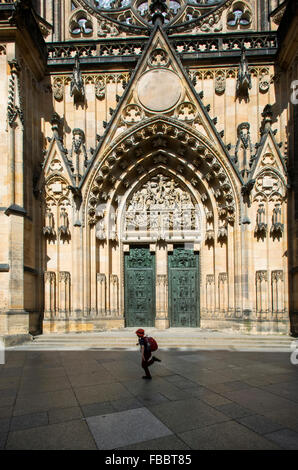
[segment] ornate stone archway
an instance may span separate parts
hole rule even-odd
[[[159,118],[146,125],[135,126],[134,130],[113,145],[101,158],[86,187],[84,201],[87,238],[90,244],[86,251],[90,285],[90,312],[105,325],[124,325],[124,255],[132,244],[146,243],[156,255],[156,326],[169,327],[167,297],[167,258],[176,243],[189,243],[194,251],[201,253],[202,265],[200,284],[196,287],[201,290],[201,305],[202,319],[215,311],[218,318],[234,314],[236,298],[233,281],[236,274],[234,261],[228,275],[227,259],[234,257],[236,241],[235,231],[236,221],[240,213],[239,197],[234,182],[235,177],[219,152],[203,137],[186,131],[181,124],[166,118]],[[180,233],[176,234],[174,218],[180,214]],[[217,290],[214,282],[210,290],[210,279],[220,279]],[[163,210],[168,225],[164,227]],[[127,230],[130,221],[132,230]],[[229,288],[229,276],[232,282]]]

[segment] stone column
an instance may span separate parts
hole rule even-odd
[[[208,316],[210,315],[212,317],[214,313],[215,305],[215,297],[214,286],[215,288],[214,281],[214,274],[210,274],[206,276],[206,308]]]
[[[256,272],[256,307],[257,317],[259,317],[263,314],[267,313],[268,311],[268,275],[267,271],[263,270],[261,270]]]
[[[161,329],[169,328],[168,298],[168,260],[167,258],[168,254],[168,250],[172,250],[174,246],[163,243],[156,245],[151,245],[149,250],[157,252],[156,253],[156,310],[155,327]]]
[[[97,314],[100,316],[106,316],[106,275],[101,273],[97,273]]]
[[[90,241],[89,239],[90,247],[90,302],[90,312],[91,316],[95,316],[97,312],[96,299],[97,284],[96,271],[97,266],[96,265],[96,243],[95,228],[94,226],[90,228]]]
[[[158,274],[156,280],[156,317],[155,324],[156,328],[164,329],[169,327],[168,312],[168,279],[167,275],[163,274]]]
[[[219,300],[219,310],[221,314],[223,313],[227,313],[228,307],[228,274],[226,273],[220,273],[218,278]]]
[[[45,301],[44,307],[45,317],[46,319],[50,319],[54,317],[56,313],[56,274],[53,272],[45,272],[44,275],[44,288],[45,294],[44,303]]]
[[[119,280],[117,275],[111,274],[110,277],[110,315],[115,317],[119,315]]]
[[[271,279],[272,297],[272,312],[273,314],[282,313],[284,312],[284,280],[283,271],[281,270],[275,270],[277,271],[272,271]]]
[[[70,284],[71,280],[69,271],[68,272],[63,271],[59,273],[59,314],[60,318],[68,318],[70,313]]]

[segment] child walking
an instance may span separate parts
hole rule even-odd
[[[142,358],[142,364],[141,362],[142,367],[144,370],[146,375],[141,378],[145,379],[150,380],[152,379],[151,373],[150,375],[149,367],[155,362],[161,362],[161,360],[154,356],[151,356],[151,351],[150,344],[148,340],[147,336],[145,336],[145,332],[143,329],[139,329],[135,332],[138,337],[138,343],[140,346]]]

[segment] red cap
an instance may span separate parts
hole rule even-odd
[[[138,329],[135,333],[139,336],[144,336],[145,332],[143,329]]]

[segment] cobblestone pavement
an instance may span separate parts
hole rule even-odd
[[[6,351],[6,363],[0,366],[0,449],[123,449],[169,450],[210,449],[298,449],[298,365],[293,365],[290,360],[290,352],[183,350],[160,350],[157,355],[163,361],[152,366],[153,381],[142,380],[139,351],[112,350],[50,351],[17,349]]]

